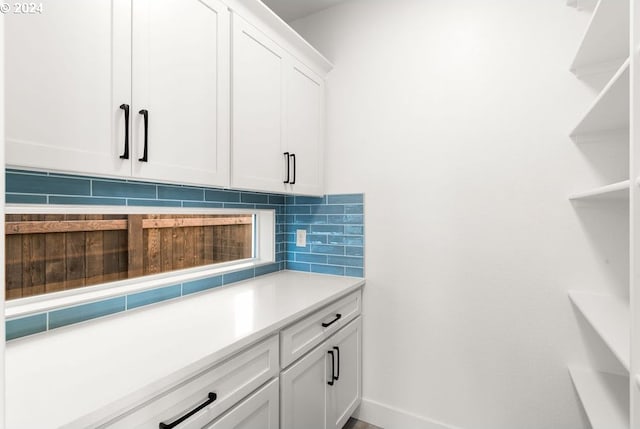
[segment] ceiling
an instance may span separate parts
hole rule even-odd
[[[345,1],[346,0],[261,0],[286,22],[290,22],[336,5]]]

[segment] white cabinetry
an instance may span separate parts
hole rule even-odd
[[[283,81],[285,66],[285,52],[259,30],[237,15],[233,15],[233,28],[232,141],[232,187],[279,192],[285,191],[285,162],[282,124],[284,116]]]
[[[228,186],[229,140],[228,131],[229,109],[229,13],[226,5],[217,0],[134,0],[133,5],[133,95],[132,114],[134,148],[132,158],[133,176],[148,179],[223,186]],[[146,135],[142,110],[148,111],[148,136]],[[139,161],[145,155],[145,139],[148,139],[147,162]]]
[[[131,0],[67,0],[42,2],[44,13],[31,15],[9,14],[5,17],[6,161],[9,166],[44,168],[56,170],[121,176],[130,174],[130,162],[120,159],[125,131],[125,123],[121,104],[131,104]]]
[[[323,194],[324,119],[325,91],[323,78],[281,47],[264,32],[235,13],[232,19],[233,32],[232,99],[232,165],[231,182],[233,187],[266,191],[318,195]]]
[[[204,429],[279,429],[279,392],[278,379],[275,379],[255,393],[246,399],[226,414]]]
[[[281,373],[281,429],[294,429],[298,428],[315,429],[341,429],[360,402],[361,396],[361,333],[362,325],[361,318],[359,317],[290,367]]]
[[[176,182],[224,186],[228,185],[229,23],[229,12],[224,4],[216,0],[166,0],[162,1],[138,0],[90,1],[68,0],[64,2],[44,1],[42,15],[11,15],[6,18],[7,72],[7,165],[120,177],[130,176]],[[143,110],[147,112],[148,127],[145,131]],[[144,160],[145,141],[147,145],[147,156]]]

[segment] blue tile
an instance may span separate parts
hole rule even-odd
[[[337,255],[344,255],[344,246],[328,245],[311,245],[311,252],[314,253],[326,254]]]
[[[268,200],[268,195],[264,194],[252,193],[241,192],[241,202],[247,203],[262,204],[268,204],[269,198]]]
[[[255,206],[256,209],[265,210],[273,210],[278,214],[284,214],[283,206],[256,203]]]
[[[9,340],[46,331],[47,329],[47,317],[46,313],[42,313],[17,319],[6,320],[6,340]]]
[[[42,176],[44,175],[21,174],[8,173],[6,176],[6,193],[38,194],[82,195],[91,196],[91,184],[90,180],[83,179]]]
[[[295,216],[293,215],[285,215],[283,216],[277,215],[277,221],[283,223],[289,224],[293,224],[295,220]]]
[[[315,205],[311,207],[311,214],[341,214],[345,213],[345,205]]]
[[[155,289],[133,294],[127,296],[127,309],[131,309],[155,303],[178,297],[181,295],[181,285],[173,285],[171,286]]]
[[[310,268],[311,272],[318,273],[336,275],[344,276],[345,268],[341,266],[321,265],[316,265],[312,264]]]
[[[280,195],[273,194],[269,195],[269,203],[272,204],[278,204],[282,205],[285,204],[285,199],[284,195]]]
[[[298,224],[326,224],[327,222],[327,216],[325,215],[295,215],[295,223]]]
[[[279,263],[273,263],[271,264],[258,267],[255,268],[255,274],[256,278],[258,276],[267,274],[279,271]]]
[[[327,200],[328,198],[328,204],[363,204],[363,194],[341,194],[339,195],[328,195]]]
[[[326,202],[324,197],[320,197],[300,196],[296,196],[295,199],[295,203],[296,205],[303,204],[325,204]]]
[[[295,261],[296,257],[295,259],[296,252],[292,252],[290,251],[285,253],[286,259],[286,260],[291,261]]]
[[[183,283],[182,288],[182,294],[186,295],[214,288],[222,285],[222,276],[216,276],[203,279],[187,282]]]
[[[350,256],[358,256],[362,257],[364,255],[364,251],[363,247],[359,247],[347,246],[345,249],[345,255]]]
[[[301,247],[297,246],[295,242],[287,242],[286,246],[286,250],[290,252],[301,252],[310,253],[311,249],[311,247],[308,243],[307,246],[305,246]]]
[[[314,244],[327,244],[328,242],[328,236],[323,234],[308,234],[307,237],[307,243]],[[294,238],[295,241],[295,235],[293,234],[292,234]]]
[[[126,206],[126,200],[119,198],[114,198],[86,197],[77,197],[55,196],[49,196],[49,204],[79,205],[110,205]]]
[[[345,233],[345,226],[341,225],[311,225],[310,232],[313,233],[320,233],[337,234],[341,235]]]
[[[134,199],[127,199],[127,206],[136,206],[159,207],[181,207],[181,201],[165,200],[156,200]]]
[[[328,215],[328,224],[355,224],[359,225],[363,224],[364,220],[363,215],[351,214],[347,215]]]
[[[223,207],[223,203],[206,202],[196,201],[184,201],[182,204],[183,207],[198,208],[221,208]]]
[[[363,267],[363,258],[359,257],[335,256],[328,256],[328,264],[333,265],[339,265],[355,267]]]
[[[346,267],[345,270],[345,274],[346,276],[359,277],[364,277],[364,270],[361,268]]]
[[[365,207],[361,204],[356,204],[358,205],[345,205],[344,208],[346,214],[363,214],[364,212],[363,207]]]
[[[122,197],[133,198],[145,198],[156,199],[156,185],[148,184],[110,181],[93,180],[92,191],[94,196]]]
[[[47,204],[47,198],[45,195],[25,194],[6,194],[5,197],[6,203],[41,204]]]
[[[175,200],[204,201],[204,189],[186,187],[174,186],[158,186],[158,199]]]
[[[295,197],[293,196],[286,196],[285,199],[285,204],[287,205],[291,205],[295,204]]]
[[[254,204],[244,203],[230,203],[226,202],[224,203],[223,204],[224,208],[243,209],[255,209],[255,205]]]
[[[364,246],[364,241],[362,236],[329,236],[328,244],[342,244],[352,246]]]
[[[296,262],[286,261],[286,269],[291,270],[309,272],[310,270],[310,264],[306,263],[300,263]]]
[[[278,235],[277,233],[275,237],[276,243],[286,242],[287,238],[287,234],[279,233]]]
[[[286,214],[310,214],[311,212],[311,206],[307,205],[294,205],[292,206],[286,206],[286,211],[285,209]]]
[[[225,274],[223,276],[223,284],[228,284],[255,277],[254,269],[253,268],[231,273]]]
[[[77,323],[120,312],[125,310],[125,297],[119,297],[110,299],[63,309],[49,312],[49,329],[53,329],[64,326]]]
[[[205,190],[205,200],[215,202],[240,202],[240,193],[235,191],[211,190]]]
[[[326,264],[327,262],[327,256],[325,255],[321,255],[305,253],[296,253],[295,256],[295,261],[300,262],[306,262],[318,264]]]
[[[295,243],[296,241],[296,234],[294,233],[289,233],[285,234],[285,242],[291,243]]]
[[[344,226],[344,234],[355,235],[363,235],[364,233],[364,229],[362,225],[357,226],[351,225],[348,225]]]
[[[286,256],[284,252],[278,252],[280,253],[276,253],[276,262],[282,262],[286,260]]]

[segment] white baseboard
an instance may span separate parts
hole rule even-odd
[[[430,419],[393,407],[369,399],[363,398],[360,406],[355,412],[354,417],[385,429],[461,429],[450,425]]]

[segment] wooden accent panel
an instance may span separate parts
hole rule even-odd
[[[226,216],[222,215],[99,215],[16,214],[6,216],[6,292],[7,300],[92,285],[123,279],[251,257],[253,228],[251,215]]]
[[[113,230],[127,230],[127,220],[71,220],[72,215],[68,215],[70,219],[55,221],[32,221],[8,222],[5,224],[6,234],[24,234],[47,233],[76,232]]]

